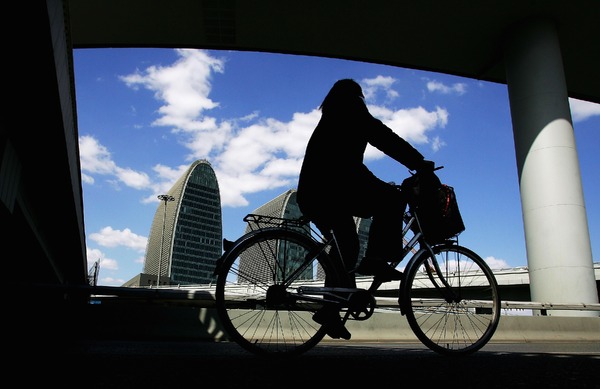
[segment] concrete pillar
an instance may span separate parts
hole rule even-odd
[[[577,153],[559,42],[555,25],[548,19],[531,19],[518,24],[508,32],[504,50],[507,81],[515,143],[530,282],[531,300],[536,302],[557,303],[598,303],[598,295],[594,273],[591,247]],[[546,314],[557,316],[598,316],[598,312],[566,311],[549,310]]]

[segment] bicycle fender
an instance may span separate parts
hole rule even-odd
[[[413,255],[407,264],[404,270],[405,276],[417,270],[412,269],[417,265],[415,265],[418,261],[422,255],[429,255],[429,248],[420,248],[418,252]],[[405,283],[401,283],[400,287],[399,296],[399,300],[400,306],[405,296]],[[431,246],[431,250],[435,252],[436,247],[440,247],[444,246],[453,245],[452,241],[445,241],[445,242]],[[401,308],[402,311],[402,305]]]
[[[426,248],[420,248],[418,252],[413,255],[405,267],[404,272],[405,277],[410,274],[414,271],[415,264],[421,256],[429,253],[429,250]],[[398,302],[403,315],[404,308],[402,302],[406,299],[404,299],[406,292],[405,287],[406,283],[401,282],[400,287],[398,298]]]
[[[223,248],[224,252],[217,260],[215,264],[215,268],[212,275],[217,275],[219,272],[222,265],[226,258],[237,245],[242,241],[253,235],[251,231],[250,233],[244,235],[239,238],[235,241],[231,241],[223,237]]]

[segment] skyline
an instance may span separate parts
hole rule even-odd
[[[99,285],[120,285],[142,272],[145,249],[151,222],[159,202],[157,195],[165,193],[196,159],[207,159],[214,169],[219,183],[223,213],[223,237],[234,241],[244,233],[243,216],[289,189],[295,188],[306,142],[320,117],[317,108],[333,83],[340,78],[353,78],[362,85],[370,111],[430,159],[446,167],[438,173],[442,181],[454,187],[466,228],[459,238],[460,244],[473,249],[495,267],[527,266],[507,86],[443,74],[353,61],[292,55],[210,50],[135,49],[76,49],[74,53],[74,63],[88,267],[100,259]],[[600,105],[570,98],[573,123],[577,144],[594,261],[600,248],[600,207],[595,200],[600,196],[600,183],[594,170],[600,160]],[[383,180],[399,182],[410,174],[405,168],[369,146],[365,158],[367,165]]]

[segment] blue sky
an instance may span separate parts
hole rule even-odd
[[[527,265],[511,120],[506,86],[437,73],[352,61],[293,55],[211,50],[135,49],[79,49],[74,51],[75,78],[88,266],[100,260],[99,285],[118,286],[142,272],[146,244],[154,214],[159,203],[157,195],[165,193],[196,159],[208,159],[215,170],[219,183],[223,212],[223,237],[236,240],[244,231],[243,216],[290,188],[295,188],[306,143],[320,116],[317,108],[335,80],[352,77],[362,85],[370,111],[417,148],[428,159],[446,167],[438,173],[442,181],[455,188],[466,229],[460,236],[460,243],[476,251],[497,269]],[[582,176],[594,262],[600,261],[600,178],[600,105],[570,99]],[[399,182],[409,175],[408,169],[373,149],[368,149],[365,159],[367,165],[383,180]]]

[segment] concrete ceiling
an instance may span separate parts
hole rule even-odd
[[[318,0],[286,1],[278,0],[67,0],[70,37],[73,48],[143,47],[178,48],[182,47],[284,53],[349,59],[431,71],[505,84],[503,60],[503,39],[514,24],[531,17],[548,17],[556,22],[570,97],[600,103],[600,78],[598,74],[600,55],[600,0],[521,0],[451,1]]]
[[[4,240],[9,242],[6,273],[15,283],[78,285],[87,283],[88,265],[86,255],[82,189],[78,145],[75,91],[71,49],[122,47],[198,48],[270,52],[343,58],[439,72],[505,84],[502,42],[512,25],[530,17],[547,16],[556,21],[561,44],[569,93],[573,97],[600,103],[600,78],[597,73],[600,56],[600,1],[513,0],[449,1],[415,0],[411,1],[355,0],[48,0],[40,2],[11,2],[9,13],[21,28],[17,33],[7,30],[7,52],[11,59],[5,62],[11,79],[6,83],[8,96],[15,96],[4,107],[6,123],[0,130],[0,188],[0,223]],[[40,295],[34,294],[20,296],[26,302]],[[22,101],[35,101],[32,107]],[[15,118],[26,119],[15,124]],[[23,99],[24,93],[33,98]]]

